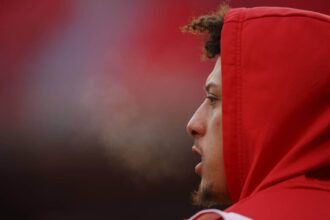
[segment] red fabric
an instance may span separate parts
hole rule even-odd
[[[230,10],[226,16],[222,33],[221,46],[223,97],[223,150],[227,182],[230,194],[235,203],[227,211],[239,213],[255,219],[330,219],[330,89],[330,17],[325,15],[307,11],[285,8],[259,7],[250,9],[242,8]]]

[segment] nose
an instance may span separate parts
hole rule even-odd
[[[196,111],[191,118],[188,123],[186,127],[186,129],[187,133],[193,137],[199,136],[203,136],[205,134],[206,130],[206,121],[203,113],[202,104]]]

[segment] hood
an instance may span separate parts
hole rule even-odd
[[[330,22],[329,16],[313,12],[287,8],[264,7],[248,9],[244,8],[232,9],[226,15],[222,32],[221,44],[223,115],[223,151],[227,183],[231,198],[235,202],[280,183],[302,175],[312,175],[317,173],[321,177],[329,179],[330,153]]]

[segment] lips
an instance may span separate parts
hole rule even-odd
[[[203,163],[201,162],[199,162],[195,167],[195,173],[201,176],[202,172],[202,167]],[[192,149],[192,151],[201,157],[202,157],[202,154],[199,148],[195,146],[193,146]]]
[[[199,163],[195,166],[195,173],[199,175],[200,177],[202,173],[202,162],[201,162]]]

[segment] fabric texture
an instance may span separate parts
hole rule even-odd
[[[236,213],[226,212],[225,212],[215,209],[205,209],[195,214],[195,215],[188,219],[189,220],[249,220],[251,219]]]
[[[225,211],[238,213],[253,219],[330,219],[330,73],[330,17],[319,13],[287,8],[265,7],[231,9],[226,15],[221,37],[222,87],[223,130],[223,149],[226,177],[230,195],[235,203]]]

